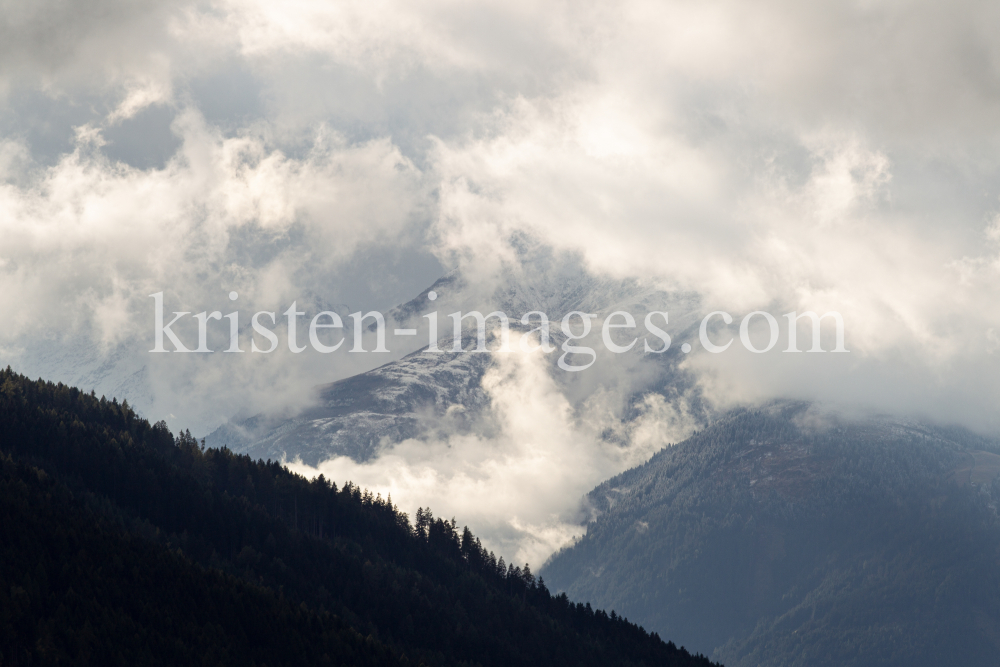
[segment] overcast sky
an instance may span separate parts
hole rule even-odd
[[[412,298],[450,269],[489,281],[507,257],[509,240],[522,231],[559,252],[577,253],[593,275],[638,279],[699,295],[705,311],[839,311],[845,318],[850,355],[708,354],[697,348],[685,364],[717,406],[788,396],[916,414],[989,432],[1000,431],[1000,314],[996,294],[1000,254],[1000,5],[989,0],[948,2],[478,2],[408,2],[0,0],[0,361],[53,379],[132,388],[146,416],[203,434],[236,412],[301,403],[314,385],[364,370],[369,361],[284,355],[178,355],[152,361],[151,293],[163,291],[170,311],[226,310],[233,290],[244,313],[306,302],[317,308],[385,309]],[[592,465],[594,482],[618,464]]]

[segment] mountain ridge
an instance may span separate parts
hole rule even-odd
[[[455,432],[488,434],[494,431],[489,399],[479,383],[492,363],[492,353],[472,353],[476,338],[467,321],[462,332],[462,352],[452,352],[453,336],[451,319],[439,317],[438,352],[429,352],[426,346],[374,369],[314,388],[312,403],[300,406],[297,414],[235,416],[205,437],[210,445],[282,460],[298,460],[312,467],[329,458],[346,455],[358,462],[368,461],[399,442],[411,438],[432,438],[442,422]],[[697,321],[692,314],[698,298],[693,293],[671,292],[633,280],[594,277],[573,256],[551,256],[549,249],[526,238],[519,243],[519,263],[503,267],[500,278],[486,286],[474,283],[457,271],[450,272],[409,301],[387,312],[387,327],[395,324],[416,328],[419,337],[428,335],[421,315],[431,307],[441,312],[478,310],[484,313],[496,310],[509,315],[511,332],[530,329],[520,324],[520,316],[530,311],[545,312],[549,318],[549,336],[556,347],[567,341],[559,323],[563,315],[576,309],[605,316],[616,310],[629,310],[641,321],[645,313],[652,310],[675,312],[670,328],[675,339],[671,348],[661,355],[643,355],[641,345],[613,360],[624,367],[612,368],[611,360],[601,360],[597,366],[610,375],[609,382],[625,384],[630,408],[648,392],[661,392],[672,401],[683,395],[702,424],[706,422],[709,410],[690,375],[677,368],[683,357],[678,344],[696,335]],[[558,353],[552,353],[546,362],[555,384],[578,406],[596,387],[557,369]],[[599,331],[593,331],[588,344],[601,344]],[[487,339],[495,333],[496,321],[489,321]],[[625,421],[634,416],[627,407],[621,416]],[[430,291],[436,292],[436,301],[428,301]]]
[[[857,420],[842,418],[804,402],[777,402],[763,408],[736,410],[680,444],[662,450],[645,464],[603,482],[588,495],[597,516],[579,542],[550,558],[541,571],[556,588],[626,610],[629,616],[675,636],[727,665],[870,665],[992,664],[1000,650],[998,638],[981,624],[1000,624],[1000,604],[976,591],[1000,586],[995,560],[1000,556],[999,481],[994,474],[988,483],[957,485],[954,474],[967,468],[972,452],[985,452],[984,462],[993,465],[997,442],[965,431],[888,418]]]

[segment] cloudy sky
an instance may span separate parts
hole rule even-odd
[[[911,414],[998,432],[1000,329],[996,283],[1000,273],[1000,5],[994,2],[516,2],[339,2],[220,0],[203,2],[0,0],[0,360],[33,375],[128,393],[146,416],[204,434],[235,413],[301,404],[315,385],[365,370],[377,362],[344,355],[152,355],[152,293],[163,291],[168,311],[226,310],[233,290],[242,312],[285,309],[294,299],[313,308],[390,309],[454,268],[487,284],[511,257],[510,240],[522,234],[579,259],[595,277],[629,278],[697,294],[705,312],[836,310],[845,317],[849,355],[725,354],[692,353],[684,364],[716,406],[788,396]],[[501,390],[533,374],[530,360],[504,360],[491,386],[511,443],[533,408]],[[396,452],[397,469],[407,471],[412,501],[446,485],[427,477],[444,459],[426,453]],[[609,461],[595,449],[576,456],[587,471],[556,491],[559,498],[580,494],[633,459]],[[537,453],[507,452],[490,488],[509,488]],[[476,442],[465,463],[481,473],[492,443]],[[566,441],[551,437],[553,469],[567,465]],[[570,404],[553,433],[581,428]],[[569,512],[567,501],[552,499],[536,518]],[[370,482],[388,488],[402,477],[380,470]],[[563,540],[563,524],[550,524],[548,543]],[[553,405],[538,421],[565,412]]]

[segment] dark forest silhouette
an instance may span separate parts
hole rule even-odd
[[[420,508],[413,524],[391,502],[348,483],[340,487],[322,477],[309,481],[274,462],[255,461],[225,449],[206,449],[186,431],[174,437],[163,422],[151,425],[126,405],[59,384],[30,380],[6,368],[0,378],[0,665],[454,665],[711,665],[619,616],[550,593],[541,578],[488,552],[470,531]]]

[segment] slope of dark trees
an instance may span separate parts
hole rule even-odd
[[[624,619],[550,593],[542,579],[487,552],[469,531],[420,509],[414,525],[390,502],[347,483],[341,488],[321,477],[309,481],[272,462],[254,461],[226,450],[206,449],[186,432],[174,438],[162,422],[153,426],[123,405],[66,386],[30,380],[7,369],[0,372],[0,665],[270,665],[665,665],[681,667],[712,664]]]
[[[548,581],[571,595],[614,607],[646,625],[730,665],[930,667],[940,665],[986,666],[1000,664],[1000,487],[997,442],[967,432],[890,419],[849,420],[823,414],[804,404],[779,403],[764,409],[737,411],[686,441],[656,454],[649,462],[605,482],[589,495],[599,517],[576,545],[556,555],[542,571]],[[976,475],[956,474],[976,458],[981,462]]]

